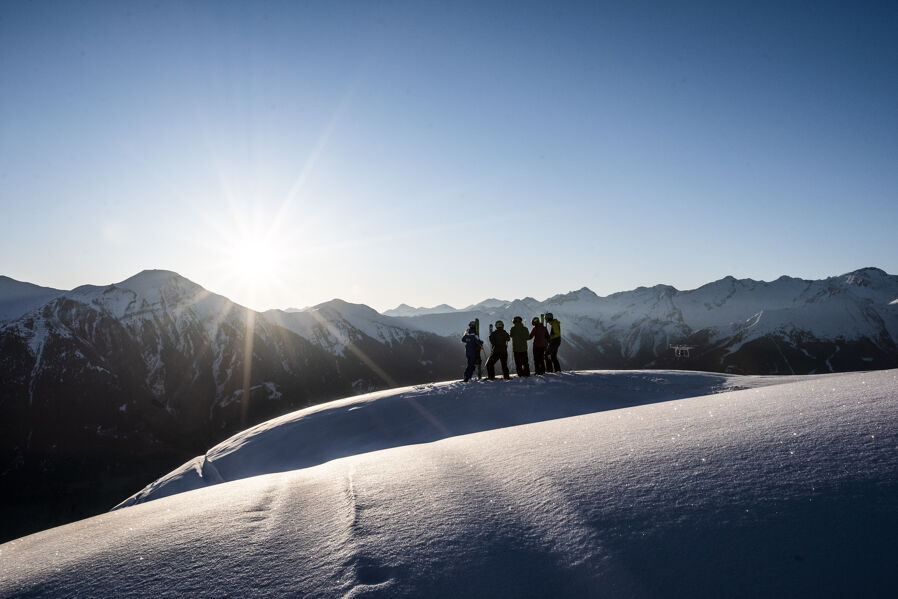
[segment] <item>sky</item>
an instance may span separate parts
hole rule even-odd
[[[662,283],[688,290],[727,275],[771,281],[781,275],[818,279],[873,265],[898,275],[898,35],[898,4],[891,2],[569,2],[159,2],[8,2],[0,4],[0,207],[5,225],[0,241],[0,274],[54,288],[115,283],[151,267],[171,270],[253,309],[305,307],[338,297],[384,310],[400,304],[465,306],[489,298],[546,297],[587,286],[600,295]]]

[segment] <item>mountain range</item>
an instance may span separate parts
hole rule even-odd
[[[898,278],[876,268],[867,268],[822,280],[806,280],[783,276],[772,282],[726,277],[693,290],[682,291],[664,284],[600,297],[587,288],[539,301],[527,298],[493,306],[433,313],[433,309],[421,309],[396,318],[406,326],[449,336],[458,329],[460,323],[476,317],[484,321],[501,319],[508,323],[514,315],[521,315],[527,323],[533,315],[552,312],[562,323],[564,341],[559,354],[569,368],[672,368],[748,374],[806,374],[891,368],[898,365]],[[677,358],[671,345],[691,346],[688,359]]]
[[[0,278],[0,486],[6,514],[0,540],[108,509],[152,480],[229,435],[274,416],[339,397],[376,390],[460,377],[465,358],[458,338],[468,321],[478,317],[484,323],[552,312],[561,320],[564,340],[559,355],[565,369],[672,368],[748,374],[799,374],[898,367],[898,278],[875,268],[867,268],[817,282],[785,277],[769,283],[728,277],[688,292],[662,285],[600,297],[586,288],[540,301],[530,298],[508,301],[491,299],[458,311],[448,306],[428,310],[404,307],[382,314],[366,306],[335,300],[304,310],[253,312],[170,271],[145,271],[117,284],[61,291]],[[670,345],[692,346],[689,358],[676,358]]]

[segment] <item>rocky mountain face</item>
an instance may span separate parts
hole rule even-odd
[[[341,312],[359,311],[387,320],[368,308],[337,302],[304,312],[257,314],[168,271],[148,271],[109,287],[84,286],[59,295],[37,309],[0,327],[0,488],[7,515],[22,514],[22,518],[4,517],[3,539],[33,531],[17,527],[26,520],[48,526],[107,509],[177,463],[247,426],[314,403],[380,388],[451,377],[453,361],[447,356],[456,345],[434,334],[388,326],[356,328]]]
[[[385,388],[461,377],[465,357],[459,338],[468,321],[479,316],[483,324],[520,315],[526,320],[550,310],[561,320],[564,340],[559,354],[564,368],[675,368],[751,374],[799,374],[898,367],[898,277],[870,268],[816,282],[784,277],[770,283],[728,277],[689,292],[662,285],[600,297],[586,288],[540,301],[528,297],[510,302],[490,299],[463,310],[406,308],[399,317],[380,314],[368,307],[336,300],[303,310],[252,312],[169,271],[146,271],[120,283],[104,287],[86,286],[70,291],[24,289],[49,295],[19,305],[9,300],[10,316],[0,327],[0,493],[4,514],[0,540],[106,510],[164,473],[239,430],[279,414],[334,398]],[[689,345],[689,358],[676,357],[671,345]]]

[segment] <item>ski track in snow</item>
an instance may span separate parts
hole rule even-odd
[[[379,421],[392,423],[392,447],[373,451],[366,437],[350,438],[356,453],[313,466],[254,476],[259,461],[224,463],[246,478],[137,505],[0,545],[0,596],[326,596],[330,597],[593,596],[661,597],[882,596],[894,592],[898,511],[898,371],[813,376],[737,377],[691,373],[570,373],[525,381],[424,385],[335,402],[266,423],[230,440],[187,469],[212,472],[221,458],[254,451],[267,462],[288,463],[283,454],[308,451],[300,436],[326,426],[332,443],[339,422],[353,435]],[[395,445],[425,420],[397,421],[396,407],[411,399],[457,434],[428,443]],[[577,401],[596,402],[597,395],[619,405],[602,411],[576,411]],[[542,410],[541,419],[509,421],[508,413]],[[459,425],[472,421],[480,424],[464,434]],[[499,428],[496,407],[506,417]]]

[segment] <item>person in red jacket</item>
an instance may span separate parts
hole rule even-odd
[[[533,340],[533,350],[535,366],[535,374],[540,375],[545,374],[545,353],[549,338],[549,333],[546,327],[543,325],[538,317],[534,317],[531,322],[533,327],[530,333],[529,338]]]

